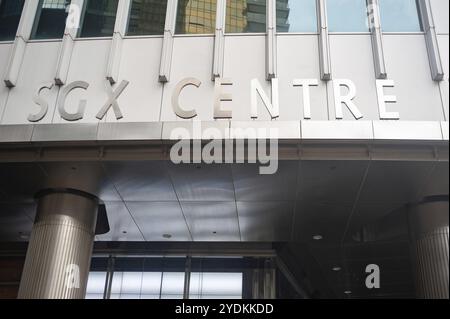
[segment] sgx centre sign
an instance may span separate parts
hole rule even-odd
[[[124,80],[113,88],[109,81],[105,81],[105,87],[108,97],[103,105],[91,106],[88,101],[81,99],[75,111],[69,112],[66,103],[67,98],[75,89],[88,90],[89,83],[82,81],[76,81],[63,86],[59,95],[57,106],[60,116],[67,121],[77,121],[84,118],[86,107],[95,107],[99,109],[96,118],[102,120],[111,108],[117,120],[126,118],[126,105],[122,105],[123,109],[119,106],[118,100],[131,82]],[[275,77],[271,82],[271,94],[265,91],[258,79],[251,80],[250,87],[251,92],[249,101],[251,118],[258,119],[258,99],[264,104],[272,119],[280,117],[280,110],[281,106],[279,100],[279,80]],[[336,121],[344,118],[343,111],[345,106],[357,120],[362,119],[363,115],[354,101],[357,94],[356,86],[352,80],[346,79],[334,79],[332,83],[334,96],[334,104]],[[211,103],[214,110],[214,119],[233,119],[233,110],[226,107],[226,103],[233,101],[233,89],[234,83],[232,79],[218,78],[215,81],[213,99]],[[184,78],[178,82],[172,93],[171,102],[173,111],[179,118],[190,119],[198,116],[197,110],[193,108],[187,108],[180,97],[182,91],[189,87],[200,88],[202,84],[200,80],[193,78]],[[385,95],[385,88],[394,87],[394,80],[376,80],[377,101],[380,120],[400,120],[400,114],[392,110],[388,111],[388,103],[397,103],[396,95]],[[304,119],[311,119],[311,90],[320,84],[318,79],[293,79],[292,84],[292,89],[301,89],[303,94],[302,102]],[[39,108],[37,112],[28,115],[28,122],[40,122],[48,112],[49,104],[42,94],[44,90],[52,90],[55,85],[51,82],[38,87],[33,101]]]

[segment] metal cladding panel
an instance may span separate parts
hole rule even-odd
[[[143,236],[141,232],[130,213],[128,208],[124,202],[105,202],[106,208],[108,215],[108,220],[110,227],[111,231],[106,234],[97,236],[97,241],[142,241],[144,240]]]
[[[450,2],[447,0],[430,0],[432,10],[437,33],[440,34],[449,34],[449,4]]]
[[[16,87],[10,91],[5,109],[3,113],[1,124],[31,124],[26,120],[30,114],[39,112],[39,107],[33,101],[33,97],[39,87],[44,84],[49,84],[53,82],[60,42],[33,42],[27,44],[23,62]],[[41,94],[48,101],[48,111],[45,117],[38,123],[51,123],[55,109],[56,101],[59,89],[54,86],[51,90],[43,90]],[[2,87],[0,94],[5,95]]]
[[[442,100],[445,114],[445,118],[448,122],[449,118],[449,77],[450,73],[449,66],[450,65],[449,61],[450,57],[449,56],[450,52],[449,47],[449,35],[439,35],[437,36],[441,60],[443,65],[444,73],[444,80],[440,84]]]
[[[176,202],[131,202],[126,205],[136,223],[140,225],[140,229],[146,241],[192,241],[192,237],[181,208],[180,203],[175,201]]]
[[[227,109],[233,110],[233,120],[240,121],[247,121],[251,119],[250,108],[251,95],[250,84],[252,79],[258,79],[267,95],[271,98],[271,88],[270,83],[266,81],[265,66],[265,35],[258,35],[256,36],[225,36],[225,42],[224,77],[233,79],[234,85],[232,89],[233,101],[226,104]],[[258,120],[270,120],[271,118],[263,103],[259,99],[258,104],[258,112],[259,116]]]
[[[90,84],[87,90],[77,89],[73,91],[68,95],[65,103],[67,112],[72,113],[77,111],[80,101],[84,99],[87,103],[83,119],[77,121],[80,123],[96,123],[99,121],[96,117],[97,114],[107,100],[106,85],[108,84],[106,78],[106,71],[108,58],[111,42],[110,40],[98,40],[96,41],[76,41],[74,45],[70,66],[67,78],[67,83],[78,81],[84,81]],[[62,119],[59,113],[55,111],[53,123],[68,123],[68,121]],[[62,97],[62,93],[58,97],[58,103]]]
[[[278,75],[280,83],[280,120],[302,120],[304,115],[303,94],[303,89],[299,87],[293,88],[293,79],[318,79],[320,75],[318,40],[318,35],[279,35],[277,38],[278,51],[277,55],[278,59]],[[329,119],[328,114],[328,105],[326,87],[326,82],[318,81],[319,85],[310,88],[311,110],[312,118],[319,121]]]
[[[3,78],[4,80],[8,60],[12,46],[11,44],[3,44],[1,45],[0,46],[0,80],[1,78],[0,87],[0,124],[2,117],[4,108],[6,103],[9,90],[4,84],[3,86]]]
[[[371,38],[369,34],[361,34],[357,35],[353,34],[330,34],[331,62],[332,67],[333,83],[339,79],[349,79],[356,85],[356,96],[353,101],[363,115],[363,120],[378,120],[379,118],[377,102],[376,83],[374,65],[373,60]],[[332,105],[330,108],[330,120],[336,119],[335,114],[333,89],[331,85],[331,89],[329,92]],[[344,120],[355,120],[355,118],[344,105]],[[342,95],[346,93],[345,88],[341,88]]]
[[[164,87],[161,117],[161,121],[174,121],[183,120],[175,115],[172,106],[172,96],[178,82],[186,78],[195,78],[202,82],[200,87],[189,86],[185,88],[180,96],[180,104],[182,109],[188,110],[195,108],[198,115],[195,119],[202,120],[211,120],[213,117],[213,100],[214,82],[211,81],[213,54],[214,38],[210,36],[204,37],[175,37],[174,42],[170,80]]]
[[[162,94],[163,92],[163,84],[158,82],[158,78],[162,45],[162,38],[146,38],[144,39],[124,39],[123,43],[118,82],[126,79],[130,84],[119,98],[118,102],[123,113],[125,122],[154,122],[160,120]],[[107,119],[108,122],[117,122],[113,112],[108,112]]]
[[[435,121],[444,120],[444,115],[438,82],[432,81],[431,76],[429,63],[424,36],[420,34],[398,35],[385,34],[384,39],[384,45],[387,68],[389,71],[389,79],[395,80],[395,91],[390,89],[386,89],[386,94],[393,94],[394,91],[399,101],[394,105],[388,107],[400,113],[401,120],[410,121]]]
[[[235,202],[232,201],[228,202],[181,202],[181,206],[194,241],[240,241],[240,235],[237,211]]]

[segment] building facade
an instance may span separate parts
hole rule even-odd
[[[41,0],[0,0],[0,175],[0,263],[5,266],[0,278],[0,296],[25,298],[448,298],[448,255],[449,1],[445,0]]]

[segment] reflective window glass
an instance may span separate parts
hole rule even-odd
[[[40,0],[34,23],[31,39],[59,39],[63,37],[66,23],[67,13],[67,9],[70,4],[70,0]]]
[[[114,271],[111,287],[111,299],[182,299],[184,291],[185,277],[185,272],[148,272],[132,271],[128,272]],[[193,272],[190,279],[189,296],[190,299],[242,299],[243,295],[243,272],[230,273],[208,272]],[[92,271],[89,275],[86,297],[88,299],[103,299],[106,281],[106,272]]]
[[[162,35],[164,32],[165,21],[167,5],[167,0],[133,0],[131,6],[127,34],[131,36],[146,35]]]
[[[382,30],[388,32],[419,32],[423,30],[421,23],[417,1],[415,0],[379,0]]]
[[[215,30],[216,18],[216,0],[179,0],[178,4],[176,22],[176,34],[213,34]]]
[[[226,8],[226,25],[225,29],[227,33],[266,33],[266,0],[228,0]]]
[[[4,0],[0,2],[0,41],[6,41],[13,40],[15,37],[20,20],[21,15],[24,4],[24,0]]]
[[[277,32],[317,32],[317,15],[316,0],[277,0]]]
[[[83,17],[82,23],[82,27],[80,33],[80,37],[84,38],[87,37],[109,37],[113,35],[116,16],[117,12],[118,0],[87,0]]]
[[[190,299],[242,299],[243,283],[243,277],[242,273],[192,273],[190,283]]]
[[[332,32],[368,32],[369,30],[366,0],[327,0],[327,11],[329,30]]]

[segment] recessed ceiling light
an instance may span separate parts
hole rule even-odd
[[[345,293],[344,294],[348,295],[352,294],[352,291],[348,290],[343,292]]]
[[[29,235],[22,233],[24,232],[19,232],[19,235],[20,239],[26,240],[29,239]]]
[[[162,237],[166,239],[168,239],[172,238],[172,235],[170,234],[163,234],[163,236]]]
[[[331,269],[336,272],[343,270],[342,269],[342,268],[338,266],[336,266]]]
[[[321,235],[315,235],[314,234],[313,239],[319,241],[317,240],[322,240],[323,238],[323,236]]]

